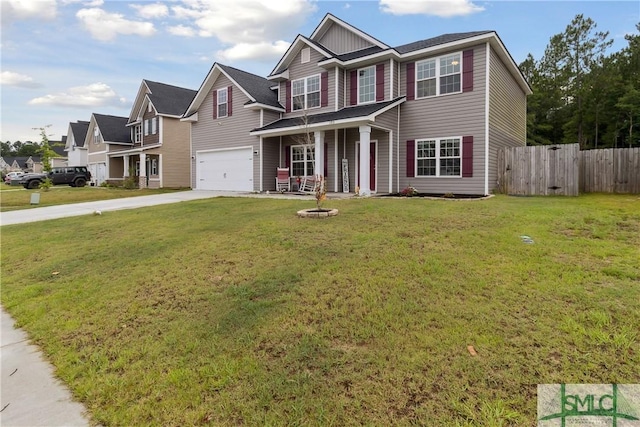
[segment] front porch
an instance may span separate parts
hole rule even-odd
[[[138,188],[150,188],[155,189],[162,188],[162,181],[160,171],[162,156],[161,154],[153,154],[142,152],[124,152],[122,153],[111,153],[109,156],[109,175],[107,182],[114,185],[134,185]]]
[[[260,182],[254,188],[262,192],[276,190],[277,168],[288,168],[291,190],[297,192],[307,176],[323,175],[328,193],[357,193],[362,196],[398,191],[398,109],[404,98],[392,101],[364,106],[346,108],[340,111],[280,120],[250,132],[260,138],[258,156]]]

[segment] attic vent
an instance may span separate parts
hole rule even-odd
[[[306,63],[310,61],[310,47],[309,49],[308,47],[301,50],[301,63]]]

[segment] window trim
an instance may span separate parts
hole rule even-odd
[[[424,99],[463,93],[463,51],[458,51],[439,56],[424,59],[415,62],[414,73],[415,73],[414,82],[414,87],[415,99]],[[435,60],[435,70],[436,90],[436,94],[433,95],[418,97],[418,82],[428,80],[426,79],[418,80],[418,64]],[[460,76],[460,88],[458,91],[441,94],[440,91],[440,84],[441,77],[451,76],[456,74]],[[440,62],[442,58],[450,57],[456,55],[459,57],[459,71],[455,73],[443,75],[440,74]]]
[[[151,121],[151,134],[154,135],[157,133],[157,117],[154,117],[150,119]]]
[[[357,81],[357,101],[358,101],[357,105],[364,105],[374,103],[376,102],[376,87],[377,81],[376,65],[372,65],[370,66],[357,69],[356,73]],[[361,101],[360,71],[370,69],[371,69],[373,74],[373,82],[372,89],[373,87],[372,94],[373,96],[371,101]]]
[[[293,80],[291,80],[291,112],[303,111],[312,109],[321,108],[322,104],[322,80],[321,73],[312,75]],[[308,92],[308,80],[317,77],[318,81],[318,91]],[[308,107],[308,101],[310,93],[318,93],[318,106]],[[304,81],[304,86],[303,93],[298,95],[294,95],[294,82],[302,81],[300,80]],[[304,96],[304,104],[303,108],[296,108],[296,104],[293,98],[297,96]]]
[[[307,63],[310,62],[310,47],[306,47],[306,48],[301,49],[301,64]]]
[[[134,143],[141,143],[142,141],[142,124],[138,124],[134,126]]]
[[[224,87],[217,90],[217,98],[216,102],[217,104],[216,109],[217,107],[216,116],[218,118],[223,118],[228,117],[228,87]],[[223,115],[220,114],[220,107],[225,104],[225,114]],[[220,101],[221,97],[221,93],[225,93],[225,101],[223,102]]]
[[[416,178],[462,178],[463,140],[463,136],[448,136],[444,137],[430,137],[417,139],[415,140],[414,155],[414,173]],[[459,152],[459,156],[449,157],[443,157],[446,158],[455,158],[459,159],[459,168],[460,170],[459,175],[440,175],[441,163],[441,155],[440,157],[441,142],[447,140],[458,140]],[[419,175],[418,161],[424,159],[431,159],[431,157],[418,157],[418,149],[420,142],[432,141],[436,141],[435,154],[436,154],[435,159],[436,160],[435,169],[436,175]]]
[[[290,146],[290,176],[294,177],[297,176],[309,176],[314,174],[312,173],[309,175],[306,174],[310,163],[311,169],[315,171],[315,145],[299,144]],[[294,148],[305,148],[305,157],[303,161],[298,160],[294,160]],[[294,163],[303,163],[303,169],[305,172],[305,175],[298,175],[294,174]],[[314,153],[312,157],[309,156],[310,153]]]
[[[96,125],[94,128],[94,134],[93,138],[94,140],[94,144],[98,145],[99,144],[101,143],[100,132],[98,127]]]

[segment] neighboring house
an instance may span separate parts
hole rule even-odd
[[[326,177],[329,191],[352,191],[359,186],[361,194],[398,192],[409,186],[426,193],[489,194],[497,184],[497,152],[500,147],[526,145],[526,98],[531,89],[495,31],[482,31],[448,34],[395,47],[391,47],[328,13],[309,37],[299,35],[266,79],[215,63],[182,119],[191,122],[192,164],[192,185],[196,188],[223,190],[265,191],[275,189],[276,167],[289,167],[293,183],[298,176],[321,174]]]
[[[93,113],[90,119],[84,144],[87,149],[88,168],[91,173],[92,177],[91,185],[100,185],[105,182],[110,175],[109,167],[113,167],[119,171],[123,171],[123,164],[114,164],[115,162],[109,161],[108,154],[113,151],[124,148],[129,148],[133,145],[131,141],[129,129],[126,127],[128,119],[125,117],[97,114]]]
[[[71,122],[69,126],[66,140],[64,150],[68,159],[68,166],[88,166],[87,149],[85,145],[85,141],[89,125],[89,121],[79,121],[75,123]]]
[[[137,175],[140,188],[169,188],[190,187],[190,125],[180,120],[183,114],[195,95],[196,91],[143,79],[126,125],[129,129],[131,145],[115,147],[108,152],[109,164],[109,180],[121,181],[131,174]]]
[[[4,172],[35,172],[37,173],[43,171],[41,160],[39,156],[23,156],[21,157],[5,157],[1,158],[0,163],[1,167]]]
[[[63,135],[60,141],[56,141],[50,140],[49,145],[56,155],[51,158],[51,167],[62,167],[68,165],[68,161],[67,154],[65,150],[66,143],[67,137]]]

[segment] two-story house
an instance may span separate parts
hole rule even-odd
[[[108,153],[119,149],[132,146],[130,131],[127,125],[128,117],[123,117],[93,113],[89,122],[85,139],[84,146],[87,147],[87,158],[88,168],[91,173],[91,184],[96,186],[100,185],[107,180],[110,175],[110,168],[114,168],[119,171],[124,170],[124,164],[109,161]]]
[[[266,79],[215,63],[182,120],[191,121],[192,186],[204,189],[262,191],[275,189],[276,167],[289,167],[291,179],[316,174],[325,175],[329,191],[353,191],[357,186],[362,194],[398,192],[409,186],[426,193],[490,194],[497,184],[497,152],[500,147],[526,145],[526,96],[531,93],[529,86],[495,31],[479,31],[443,35],[395,47],[391,47],[328,13],[309,37],[299,35]]]
[[[87,166],[87,147],[84,145],[89,125],[89,121],[78,121],[76,122],[70,122],[69,125],[64,150],[68,159],[68,166]]]
[[[143,79],[126,124],[130,134],[129,141],[133,143],[129,146],[121,146],[109,152],[109,179],[115,181],[124,179],[131,174],[137,175],[140,188],[155,188],[168,187],[173,188],[190,187],[190,125],[180,120],[184,112],[196,94],[196,91]]]

